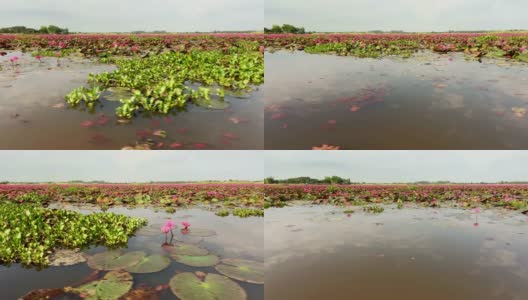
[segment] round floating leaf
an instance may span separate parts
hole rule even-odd
[[[140,251],[136,251],[124,253],[120,251],[108,251],[89,256],[87,259],[87,263],[92,269],[101,270],[116,270],[125,269],[133,266],[139,263],[145,256],[145,252]]]
[[[208,237],[216,235],[216,232],[213,230],[201,228],[189,228],[187,235],[191,236],[204,237]]]
[[[110,271],[101,279],[81,286],[77,288],[64,288],[68,292],[75,293],[83,296],[84,299],[93,300],[111,300],[118,299],[129,291],[132,287],[133,283],[133,279],[130,273],[123,271]]]
[[[184,300],[242,300],[247,298],[246,292],[235,282],[223,276],[215,274],[207,274],[205,278],[202,280],[192,273],[181,273],[176,275],[170,280],[169,284],[172,291],[179,299]]]
[[[222,274],[235,279],[252,283],[260,284],[264,284],[264,264],[261,262],[249,260],[241,259],[223,259],[220,264],[215,267],[216,270]]]
[[[170,254],[172,256],[181,255],[202,256],[209,254],[208,250],[201,247],[195,245],[182,243],[177,241],[174,245],[169,248]]]
[[[210,100],[200,98],[193,101],[198,106],[205,107],[211,109],[221,110],[226,109],[230,107],[230,103],[226,101],[214,99],[210,99]]]
[[[103,96],[104,99],[110,101],[118,101],[122,99],[126,99],[130,98],[133,94],[131,90],[126,88],[120,87],[111,87],[106,90],[106,92]]]
[[[183,264],[194,267],[210,267],[215,265],[219,263],[219,258],[215,255],[210,254],[208,255],[199,256],[187,255],[171,255],[172,258],[176,261]]]
[[[126,268],[126,271],[133,273],[153,273],[158,272],[166,268],[170,265],[171,261],[168,257],[159,255],[153,255],[145,257],[132,267]]]
[[[68,266],[78,264],[86,261],[86,259],[82,253],[78,249],[74,250],[65,249],[61,249],[54,252],[49,258],[49,266]]]

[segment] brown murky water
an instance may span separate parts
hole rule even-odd
[[[528,106],[528,64],[486,59],[483,63],[465,60],[462,54],[441,55],[430,53],[421,53],[410,59],[391,58],[371,59],[281,51],[265,56],[266,95],[265,106],[265,149],[307,149],[324,144],[329,144],[348,149],[528,149],[528,116],[524,114]],[[519,111],[518,116],[512,109]]]
[[[217,216],[212,212],[196,209],[179,210],[174,214],[169,214],[162,211],[158,212],[152,209],[144,208],[129,209],[123,208],[113,208],[108,211],[131,216],[149,219],[148,227],[140,230],[136,235],[129,240],[127,251],[145,251],[148,255],[153,254],[167,255],[161,246],[165,241],[165,236],[158,230],[168,217],[178,224],[182,221],[189,221],[192,228],[201,228],[215,231],[216,235],[197,240],[193,240],[192,243],[207,249],[221,258],[242,258],[260,261],[264,261],[263,218],[252,217],[243,219],[231,216],[223,218]],[[17,299],[32,290],[42,288],[58,288],[71,285],[84,279],[94,271],[85,263],[80,263],[72,266],[58,267],[49,267],[40,271],[33,269],[26,269],[17,264],[10,266],[0,266],[0,299]],[[154,287],[167,284],[172,277],[178,272],[191,272],[200,271],[208,273],[218,273],[213,267],[199,268],[191,267],[172,261],[169,267],[159,272],[147,274],[133,274],[134,280],[134,287],[145,286]],[[247,283],[235,280],[246,292],[249,299],[264,299],[264,285]],[[159,294],[160,299],[177,299],[170,290],[166,289]],[[105,251],[104,247],[99,247],[86,250],[90,254]],[[176,239],[187,241],[177,230]],[[91,210],[82,209],[86,213],[100,211],[95,208]],[[75,207],[65,206],[65,208],[77,210]]]
[[[528,218],[517,212],[497,210],[483,210],[477,218],[470,211],[450,209],[404,209],[386,208],[384,213],[377,215],[367,215],[357,208],[355,213],[347,216],[342,209],[328,206],[295,206],[293,207],[267,209],[265,222],[266,274],[265,298],[270,300],[351,299],[402,299],[461,300],[476,299],[483,300],[526,299],[528,292],[528,251]]]
[[[100,105],[92,112],[69,108],[64,100],[64,96],[79,86],[87,85],[88,74],[114,70],[114,66],[98,64],[79,58],[61,59],[59,67],[55,58],[43,58],[41,64],[28,54],[12,53],[0,58],[0,64],[4,68],[0,72],[0,126],[1,130],[0,149],[120,149],[125,146],[143,142],[149,139],[154,141],[153,149],[179,150],[184,149],[263,149],[263,92],[259,89],[248,95],[226,95],[226,101],[230,103],[230,107],[223,110],[214,110],[189,104],[185,111],[174,112],[169,115],[150,115],[146,114],[133,118],[130,124],[119,124],[115,115],[115,110],[120,104],[109,92],[103,93]],[[13,69],[8,62],[13,55],[21,55],[20,65]],[[167,138],[162,138],[152,134],[157,130],[167,131]]]

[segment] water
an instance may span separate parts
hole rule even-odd
[[[266,280],[265,291],[266,299],[282,300],[309,299],[439,299],[465,300],[470,299],[490,300],[495,299],[526,299],[528,274],[528,219],[518,212],[495,210],[484,210],[477,218],[470,211],[451,209],[386,209],[384,213],[377,215],[367,215],[358,208],[349,216],[343,213],[343,209],[327,206],[296,206],[279,209],[266,209],[265,232],[266,261]]]
[[[121,104],[117,101],[108,100],[111,93],[104,93],[100,104],[93,113],[79,109],[69,108],[63,97],[74,89],[87,84],[88,74],[114,70],[116,66],[97,64],[81,58],[61,59],[61,66],[57,67],[56,58],[43,58],[41,65],[35,58],[19,53],[12,53],[0,58],[3,69],[0,73],[0,125],[2,132],[0,142],[0,149],[120,149],[128,145],[133,146],[148,139],[154,140],[155,144],[154,149],[263,149],[263,93],[258,89],[249,95],[237,96],[226,96],[226,100],[231,104],[229,108],[222,110],[214,110],[196,106],[192,104],[187,106],[186,111],[174,112],[169,115],[143,115],[133,118],[130,124],[119,124],[115,115],[115,109]],[[14,55],[21,55],[20,64],[14,71],[7,60]],[[104,125],[82,126],[83,122],[100,120],[105,118]],[[167,131],[167,137],[163,139],[152,135],[157,130]]]
[[[325,143],[346,149],[528,149],[528,116],[516,116],[512,108],[528,109],[528,64],[500,60],[466,61],[463,54],[453,54],[445,55],[423,52],[410,59],[393,58],[375,59],[347,57],[281,51],[265,55],[265,106],[265,149],[308,149]]]
[[[222,218],[216,216],[213,212],[197,209],[178,210],[174,215],[163,212],[157,212],[152,209],[146,208],[127,209],[123,208],[113,208],[108,211],[136,217],[147,218],[159,232],[155,224],[161,224],[169,217],[178,224],[185,219],[191,223],[191,228],[200,228],[211,229],[217,232],[215,236],[207,237],[200,241],[192,241],[222,258],[242,258],[260,261],[264,261],[263,226],[263,218],[240,218],[231,216]],[[32,269],[25,269],[19,265],[5,266],[0,266],[0,293],[3,299],[17,299],[32,290],[42,288],[59,288],[77,283],[91,274],[94,271],[83,262],[74,266],[60,267],[52,267],[39,271]],[[171,266],[159,272],[147,274],[132,274],[134,278],[134,287],[145,285],[152,287],[167,284],[176,272],[191,272],[200,271],[208,273],[218,273],[213,267],[201,268],[195,268],[171,261]],[[127,251],[143,251],[149,254],[155,254],[168,255],[160,246],[166,241],[164,235],[155,231],[154,235],[150,232],[139,231],[137,235],[129,240]],[[246,292],[249,299],[264,299],[264,285],[252,284],[235,280]],[[168,288],[159,293],[159,299],[177,299]],[[105,251],[104,247],[99,247],[87,250],[89,254]],[[82,211],[87,213],[97,211],[97,209],[83,209]],[[186,239],[181,234],[177,233],[175,238]],[[67,205],[66,208],[77,209]],[[99,275],[103,276],[105,271]]]

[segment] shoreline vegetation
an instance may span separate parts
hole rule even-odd
[[[299,29],[291,25],[287,25],[286,29],[278,26],[265,30],[265,42],[266,50],[271,53],[281,50],[300,51],[315,54],[332,54],[342,56],[353,56],[363,58],[380,58],[390,56],[396,56],[404,58],[409,58],[417,52],[427,50],[443,54],[455,52],[466,54],[466,59],[475,59],[480,61],[484,58],[496,59],[500,58],[511,59],[528,63],[528,31],[521,30],[515,31],[490,31],[430,33],[385,32],[337,33],[304,33],[304,28]]]
[[[348,185],[314,184],[269,184],[265,186],[265,208],[286,206],[297,201],[313,204],[326,204],[349,208],[356,206],[368,211],[372,211],[378,213],[383,211],[382,205],[395,205],[399,208],[403,208],[407,205],[426,207],[447,207],[467,209],[494,208],[501,208],[518,211],[528,216],[528,184],[467,184],[453,183],[451,184],[354,184]]]

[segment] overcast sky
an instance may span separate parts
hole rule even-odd
[[[0,27],[5,27],[18,25],[38,28],[42,25],[52,24],[68,28],[72,31],[89,32],[125,32],[139,30],[164,30],[176,32],[208,31],[219,30],[262,30],[264,22],[264,0],[193,0],[189,1],[179,0],[65,0],[0,0]]]
[[[511,29],[528,29],[528,0],[522,0],[323,0],[306,1],[302,0],[265,0],[265,22],[266,26],[285,23],[304,27],[311,31],[351,31],[392,30],[418,31],[423,32],[457,30],[488,30]]]
[[[0,151],[0,181],[59,181],[82,180],[102,180],[116,182],[180,181],[217,180],[237,179],[242,180],[263,180],[263,156],[261,151]]]
[[[455,182],[487,182],[510,181],[528,181],[528,151],[265,151],[265,175],[277,178],[288,178],[302,176],[309,176],[315,178],[334,175],[349,178],[355,182],[381,183],[448,180]]]

